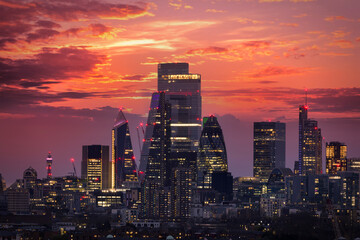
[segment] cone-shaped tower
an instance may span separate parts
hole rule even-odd
[[[130,182],[137,181],[137,173],[135,159],[131,142],[130,133],[128,123],[121,109],[120,109],[113,128],[112,131],[112,184],[112,188],[119,188],[125,182]]]

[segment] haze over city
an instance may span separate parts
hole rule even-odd
[[[0,103],[0,139],[1,173],[8,185],[21,176],[23,171],[30,166],[36,169],[40,177],[45,177],[47,152],[51,150],[53,157],[53,174],[59,177],[72,171],[71,158],[75,158],[76,166],[80,170],[81,146],[93,144],[110,145],[112,127],[119,108],[122,108],[129,122],[136,159],[140,159],[139,147],[136,140],[136,126],[146,122],[152,92],[157,91],[157,64],[165,62],[189,62],[190,72],[201,74],[203,116],[216,115],[224,133],[228,156],[229,170],[235,176],[252,176],[253,156],[253,121],[281,121],[287,123],[286,148],[286,166],[292,169],[298,156],[298,107],[305,102],[305,89],[308,89],[309,117],[318,120],[325,141],[340,141],[348,144],[348,157],[359,157],[360,109],[359,63],[360,31],[359,2],[355,0],[294,0],[174,1],[109,1],[93,2],[80,0],[75,1],[0,1],[1,22],[0,29],[1,66],[0,71],[1,86]]]

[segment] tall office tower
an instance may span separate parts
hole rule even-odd
[[[347,170],[350,171],[360,172],[360,158],[349,158],[347,164]]]
[[[53,160],[50,152],[49,151],[47,158],[46,157],[47,169],[47,177],[48,179],[52,178],[52,160]]]
[[[347,147],[344,143],[336,142],[329,142],[331,143],[326,143],[326,174],[335,175],[340,171],[347,171]]]
[[[171,131],[170,125],[171,121],[171,106],[166,99],[166,95],[165,92],[156,92],[158,93],[153,93],[145,132],[143,148],[142,148],[139,172],[141,179],[146,181],[143,184],[143,196],[142,200],[143,210],[143,216],[146,218],[150,218],[154,219],[159,218],[168,218],[171,212],[170,208],[171,198],[170,185],[171,169],[169,155],[170,155],[171,139],[170,141]],[[143,175],[145,172],[145,178]]]
[[[170,137],[171,133],[170,123],[171,113],[171,105],[166,100],[165,92],[156,92],[158,93],[153,93],[149,112],[141,155],[139,172],[141,179],[144,172],[147,180],[158,180],[161,186],[170,186],[170,176],[171,172],[169,169],[169,158],[171,143]]]
[[[217,172],[227,172],[228,168],[227,159],[227,154],[223,135],[222,130],[215,116],[211,115],[211,116],[203,118],[203,129],[201,134],[199,150],[197,166],[197,176],[198,188],[211,188],[212,184],[212,173],[216,171]]]
[[[197,152],[198,150],[199,141],[201,130],[201,74],[193,74],[189,73],[189,63],[164,63],[158,65],[158,91],[166,91],[166,98],[171,105],[171,152]]]
[[[303,105],[299,107],[299,175],[316,174],[322,174],[322,139],[321,130],[318,126],[317,121],[308,119],[308,105]]]
[[[87,145],[82,147],[81,177],[82,179],[86,180],[87,184],[87,190],[100,190],[110,188],[111,170],[111,166],[109,160],[109,146],[99,145]]]
[[[120,188],[124,182],[133,182],[138,181],[137,170],[136,164],[131,141],[129,127],[128,122],[123,114],[122,110],[120,110],[116,119],[114,126],[112,130],[112,147],[111,151],[112,161],[112,177],[111,184],[112,188]]]
[[[285,123],[275,122],[254,122],[254,133],[253,156],[253,176],[259,178],[261,183],[266,183],[271,173],[274,168],[285,168]]]

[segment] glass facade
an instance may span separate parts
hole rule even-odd
[[[120,110],[116,119],[112,132],[112,175],[113,173],[112,186],[114,188],[120,188],[124,182],[133,182],[138,180],[136,163],[131,141],[128,123],[122,111]]]
[[[97,190],[106,189],[110,187],[110,173],[109,150],[109,146],[95,145],[91,145],[87,146],[83,146],[82,156],[81,171],[81,178],[86,180],[87,184],[87,190]]]
[[[169,185],[170,178],[168,168],[171,140],[170,142],[171,128],[170,130],[171,105],[166,101],[165,92],[160,92],[156,93],[153,93],[146,128],[141,155],[139,174],[141,175],[145,173],[145,178],[148,180],[155,180],[160,182],[162,186]]]
[[[253,155],[253,176],[259,178],[261,183],[266,183],[273,169],[278,168],[285,168],[285,123],[275,122],[254,122],[254,132]]]
[[[158,65],[158,91],[166,91],[166,98],[171,105],[171,152],[180,152],[197,151],[198,149],[201,127],[201,75],[189,73],[189,67],[188,63],[164,63]]]
[[[317,121],[309,119],[307,114],[308,106],[300,106],[299,109],[299,174],[303,175],[312,174],[322,174],[322,139],[321,130],[318,126]]]
[[[326,143],[326,174],[330,174],[333,175],[337,174],[338,171],[347,171],[347,147],[344,143],[336,142],[329,142],[331,143]]]
[[[209,117],[204,117],[203,122],[204,126],[201,135],[197,166],[198,178],[197,182],[199,188],[211,188],[212,184],[212,173],[216,171],[219,172],[228,172],[227,155],[223,134],[222,130],[218,122],[216,117],[211,116]]]

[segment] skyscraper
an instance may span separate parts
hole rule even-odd
[[[308,119],[308,105],[303,105],[299,107],[299,175],[316,174],[322,174],[322,139],[321,130],[318,126],[317,121]]]
[[[144,137],[139,170],[139,174],[146,174],[146,179],[159,181],[162,187],[170,185],[170,172],[168,168],[171,142],[170,140],[171,130],[170,125],[171,109],[171,105],[166,101],[165,92],[156,92],[158,93],[153,93]]]
[[[171,105],[171,152],[186,152],[193,151],[197,152],[198,148],[201,129],[201,76],[198,74],[193,74],[189,73],[189,63],[163,63],[158,65],[158,91],[166,91],[166,98]]]
[[[253,156],[253,173],[254,177],[260,178],[260,182],[266,183],[273,169],[278,168],[285,168],[285,123],[275,122],[254,122],[254,133]]]
[[[203,118],[203,129],[201,133],[200,143],[199,150],[197,166],[197,175],[198,188],[211,188],[212,184],[212,173],[216,171],[217,172],[228,172],[227,154],[223,135],[222,130],[215,116],[211,115],[211,116]]]
[[[331,143],[326,143],[326,174],[335,175],[336,175],[338,171],[347,171],[347,147],[344,143],[336,142],[329,142]]]
[[[154,219],[161,218],[168,218],[171,214],[171,204],[170,179],[171,169],[169,159],[171,143],[170,137],[171,133],[170,123],[171,113],[171,106],[166,99],[165,92],[155,92],[152,96],[146,128],[144,137],[139,170],[139,177],[142,182],[142,209],[141,213],[142,217]]]
[[[86,146],[83,146],[82,149],[81,175],[81,178],[86,180],[87,184],[87,190],[98,190],[110,188],[111,172],[111,166],[109,160],[109,146],[95,145],[90,145]]]
[[[52,178],[52,162],[53,160],[50,152],[49,151],[47,158],[46,157],[47,169],[47,177],[48,179]]]
[[[129,128],[128,123],[121,109],[116,119],[114,126],[112,130],[112,147],[111,151],[112,161],[112,177],[111,184],[112,188],[120,188],[124,182],[133,182],[138,181],[136,164],[131,141]]]

